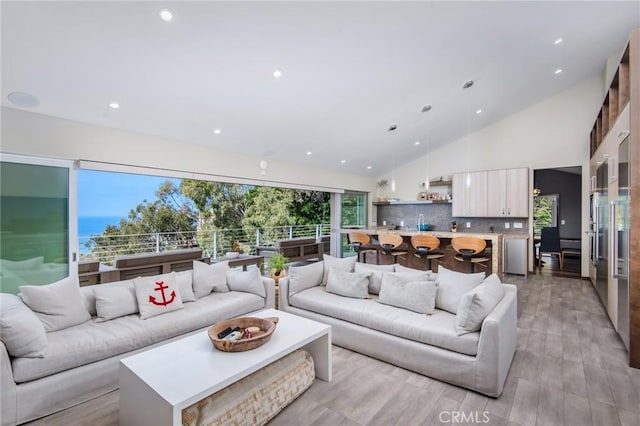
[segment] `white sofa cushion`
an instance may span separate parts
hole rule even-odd
[[[79,289],[78,275],[74,275],[51,284],[40,286],[21,286],[20,289],[22,295],[22,299],[29,308],[35,312],[37,316],[44,325],[46,332],[59,330],[76,325],[91,319],[91,316],[87,310]]]
[[[325,254],[323,257],[323,262],[324,269],[322,281],[322,285],[326,285],[331,268],[337,268],[343,271],[348,272],[353,272],[358,257],[354,257],[340,258]]]
[[[43,324],[38,318],[33,311],[26,306],[20,298],[12,294],[0,293],[0,338],[5,345],[9,354],[14,357],[31,357],[42,358],[46,352],[47,340],[45,329]]]
[[[406,280],[396,274],[387,273],[383,276],[381,289],[378,302],[397,307],[410,310],[418,313],[432,315],[435,311],[436,283],[432,281],[420,281]]]
[[[370,273],[368,291],[372,294],[379,294],[382,281],[382,276],[384,272],[394,272],[394,265],[385,265],[365,264],[360,262],[356,262],[354,269],[356,273]]]
[[[193,287],[196,298],[200,298],[206,296],[212,292],[228,292],[229,290],[227,283],[227,273],[229,270],[229,266],[228,261],[219,262],[211,265],[198,261],[193,261]]]
[[[141,277],[134,279],[135,292],[141,319],[147,319],[157,315],[165,314],[180,309],[184,307],[176,280],[176,273],[172,272],[161,277]]]
[[[326,291],[342,296],[356,298],[368,298],[368,290],[370,273],[364,273],[346,272],[335,267],[330,270],[326,286]]]
[[[379,303],[372,299],[345,298],[325,291],[322,287],[318,286],[298,293],[289,298],[292,306],[336,318],[396,336],[435,346],[468,355],[475,356],[477,352],[480,332],[476,332],[458,336],[455,331],[455,315],[441,310],[436,310],[434,314],[429,316]]]
[[[504,288],[499,278],[496,274],[492,274],[476,287],[464,294],[460,301],[456,317],[456,333],[460,335],[480,330],[482,323],[487,316],[503,298],[505,293]]]
[[[101,322],[110,320],[127,315],[138,313],[139,311],[135,290],[132,282],[130,286],[120,286],[102,287],[97,284],[93,290],[95,297],[97,315],[96,322]]]
[[[54,332],[48,334],[48,344],[46,357],[41,359],[33,358],[16,358],[12,360],[15,382],[26,382],[147,346],[167,339],[210,326],[221,320],[243,315],[264,308],[265,299],[253,294],[241,292],[229,292],[227,293],[213,293],[194,302],[185,304],[183,309],[141,321],[138,315],[131,315],[100,323],[89,321],[76,326]]]
[[[485,277],[485,273],[463,273],[452,271],[440,266],[438,270],[438,276],[437,281],[438,287],[436,297],[436,308],[448,311],[453,314],[457,314],[458,306],[463,295],[481,283]]]
[[[227,281],[229,288],[233,291],[238,291],[252,293],[266,299],[266,294],[260,272],[257,268],[253,268],[246,271],[236,270],[229,271],[227,275]]]
[[[323,278],[324,268],[323,262],[315,262],[308,265],[300,266],[290,266],[288,271],[289,275],[289,294],[290,296],[298,292],[321,284]]]

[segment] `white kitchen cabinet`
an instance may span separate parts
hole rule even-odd
[[[506,169],[487,171],[487,217],[528,217],[529,213],[529,186],[528,184],[529,172],[528,168],[519,168],[515,169]]]
[[[487,171],[480,172],[471,172],[469,178],[469,183],[467,183],[467,173],[458,173],[453,175],[452,190],[452,217],[487,217]]]

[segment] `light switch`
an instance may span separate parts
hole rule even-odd
[[[561,220],[561,225],[565,225],[565,220]]]
[[[471,226],[471,222],[466,222],[466,228],[470,228]]]
[[[510,227],[510,223],[507,222],[503,225],[505,225],[505,229],[509,229]]]

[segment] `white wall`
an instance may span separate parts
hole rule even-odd
[[[163,169],[258,180],[270,184],[295,184],[369,192],[375,188],[375,180],[369,177],[331,171],[270,159],[266,176],[260,175],[259,163],[262,158],[225,151],[205,146],[99,126],[3,107],[0,152],[72,160],[84,160]]]
[[[532,170],[537,169],[571,166],[582,166],[583,187],[582,222],[584,232],[588,228],[589,160],[589,134],[603,99],[603,76],[598,76],[582,82],[567,90],[475,132],[470,135],[470,171],[522,167],[531,168],[530,183],[533,183]],[[429,174],[431,178],[467,171],[467,139],[463,137],[429,154]],[[393,196],[404,200],[415,199],[424,178],[426,159],[423,155],[414,161],[396,169],[395,176],[397,190]],[[583,241],[582,276],[588,276],[588,245],[585,237]]]

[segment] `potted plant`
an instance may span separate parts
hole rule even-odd
[[[279,253],[277,253],[270,257],[268,261],[268,265],[270,269],[270,277],[275,280],[276,283],[278,283],[279,279],[286,275],[285,266],[288,260],[285,256]]]
[[[377,184],[378,192],[378,201],[382,202],[387,200],[386,195],[386,189],[389,183],[390,182],[386,179],[381,179],[375,184]]]

